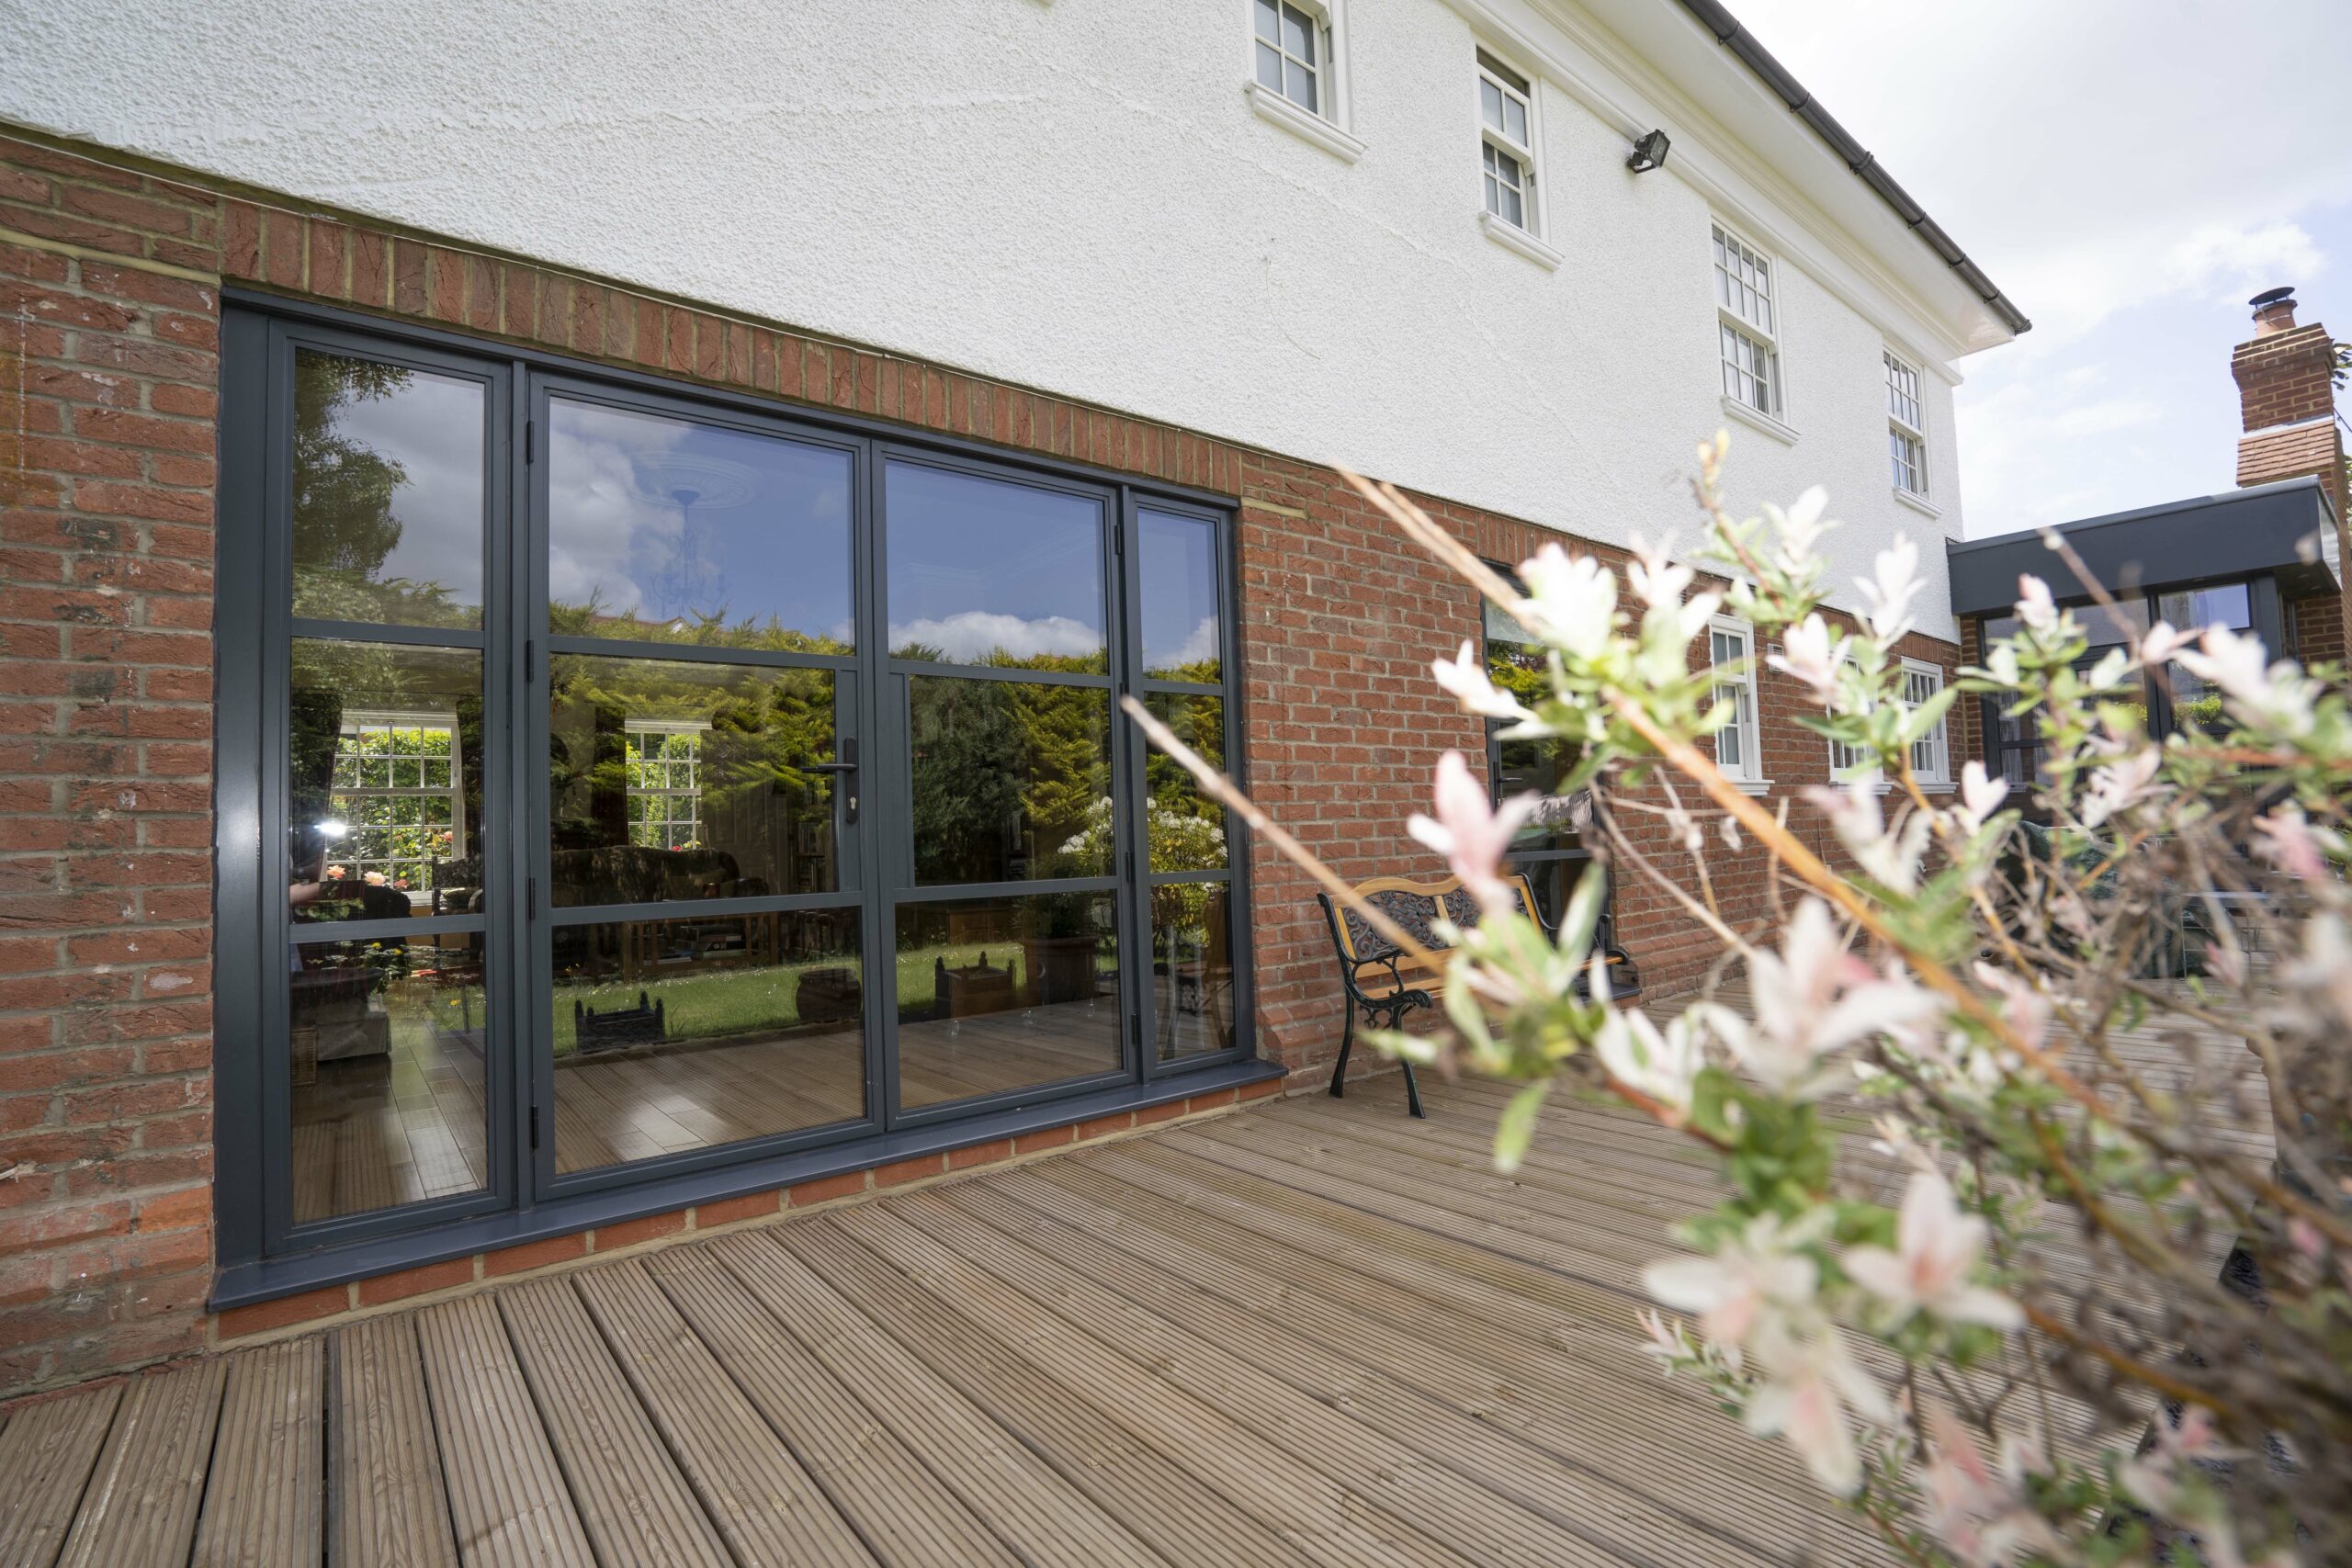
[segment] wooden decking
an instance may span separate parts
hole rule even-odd
[[[1712,1173],[1696,1151],[1611,1106],[1555,1103],[1518,1175],[1495,1175],[1487,1150],[1504,1091],[1475,1083],[1430,1086],[1429,1122],[1408,1121],[1393,1075],[1333,1101],[1319,1094],[512,1287],[19,1408],[0,1429],[0,1563],[724,1564],[1394,1564],[1864,1565],[1887,1560],[1860,1525],[1825,1504],[1780,1445],[1750,1440],[1689,1384],[1666,1381],[1636,1350],[1639,1265],[1671,1250],[1667,1224],[1711,1198]]]

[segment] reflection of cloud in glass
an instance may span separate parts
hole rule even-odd
[[[714,617],[819,637],[850,619],[849,457],[840,450],[558,399],[551,415],[548,577],[550,598],[559,606],[595,605],[600,615],[663,623]]]
[[[977,663],[1000,651],[1021,660],[1047,656],[1081,656],[1099,653],[1103,646],[1100,629],[1066,616],[1051,615],[1032,619],[968,610],[943,618],[891,623],[888,642],[894,650],[919,645],[937,649],[947,662]]]
[[[1147,665],[1154,669],[1181,667],[1217,660],[1220,656],[1218,623],[1215,615],[1201,619],[1175,649],[1166,652],[1147,649]]]
[[[1184,666],[1194,666],[1218,659],[1217,595],[1214,529],[1205,520],[1146,510],[1138,514],[1142,626],[1146,670],[1168,673]]]
[[[1091,656],[1104,650],[1102,508],[1090,497],[895,461],[887,471],[887,540],[891,646],[896,649],[918,643],[937,648],[951,660],[972,661],[1000,649],[1016,658]]]

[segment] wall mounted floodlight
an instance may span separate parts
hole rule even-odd
[[[1655,129],[1634,141],[1631,155],[1626,160],[1626,167],[1635,174],[1664,166],[1671,145],[1668,138],[1662,129]]]

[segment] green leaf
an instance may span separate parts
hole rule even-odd
[[[1902,743],[1907,745],[1924,737],[1943,716],[1960,694],[1955,688],[1948,686],[1939,690],[1911,711],[1901,733]]]
[[[1502,1114],[1495,1132],[1494,1158],[1497,1170],[1508,1176],[1521,1167],[1551,1084],[1547,1078],[1528,1085],[1512,1097]]]
[[[1606,899],[1606,875],[1597,864],[1589,867],[1578,880],[1558,928],[1556,942],[1560,952],[1581,956],[1588,952]]]

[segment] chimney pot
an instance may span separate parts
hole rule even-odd
[[[2253,297],[2248,303],[2253,307],[2256,338],[2291,330],[2296,326],[2294,314],[2296,304],[2293,287],[2288,286],[2268,289]]]

